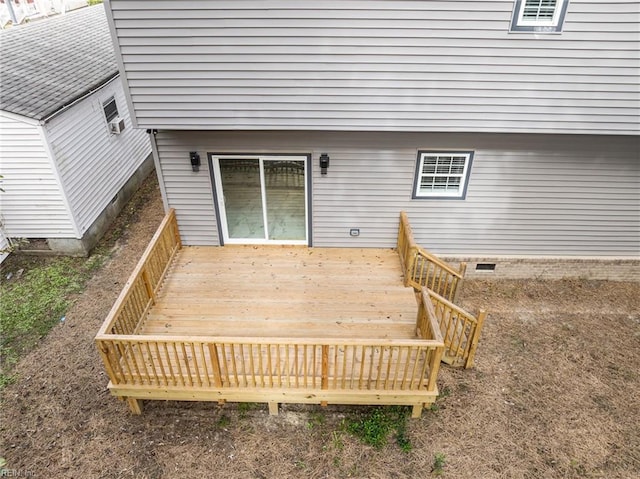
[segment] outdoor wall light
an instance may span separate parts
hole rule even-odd
[[[193,172],[198,172],[201,163],[199,154],[196,152],[190,152],[190,160]]]
[[[326,153],[322,153],[320,156],[319,161],[320,166],[322,175],[326,175],[329,164],[330,158]]]

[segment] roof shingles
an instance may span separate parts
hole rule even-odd
[[[42,120],[117,75],[118,71],[103,5],[98,5],[39,22],[6,30],[0,33],[0,109],[37,120]]]

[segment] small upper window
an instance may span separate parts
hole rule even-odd
[[[474,152],[435,152],[419,151],[418,155],[413,198],[453,198],[464,199],[466,195],[466,190]]]
[[[107,123],[111,122],[111,121],[119,116],[116,102],[114,97],[110,97],[107,101],[103,103],[103,108]]]
[[[542,33],[561,32],[568,3],[568,0],[516,0],[511,27],[511,31],[531,32]]]

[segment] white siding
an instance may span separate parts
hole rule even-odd
[[[110,0],[107,7],[120,56],[140,127],[167,129],[460,131],[637,134],[639,130],[638,67],[639,5],[637,1],[570,1],[562,34],[509,33],[514,0],[423,1],[359,0],[308,2],[289,0],[146,1]]]
[[[321,246],[391,247],[395,245],[399,210],[407,210],[418,242],[439,254],[458,255],[593,256],[637,256],[640,249],[640,148],[637,138],[619,136],[587,137],[572,135],[446,134],[313,132],[161,132],[157,135],[160,160],[167,190],[169,206],[176,208],[185,244],[218,244],[213,198],[206,161],[199,173],[191,173],[188,152],[196,149],[205,161],[208,152],[241,153],[260,152],[313,154],[312,219],[313,245]],[[411,199],[417,155],[419,149],[474,150],[475,155],[465,200]],[[319,175],[318,156],[327,152],[331,159],[328,175]],[[349,228],[361,228],[360,238],[349,237]]]
[[[0,193],[0,212],[5,233],[10,237],[39,238],[63,238],[76,236],[71,215],[64,200],[62,190],[45,146],[45,140],[42,128],[28,120],[23,122],[15,116],[0,112],[0,175],[3,175],[2,187],[5,191]]]
[[[10,245],[8,239],[5,235],[3,231],[2,224],[0,224],[0,264],[1,263],[5,260],[9,253],[2,253],[1,251],[6,250]]]
[[[51,120],[46,126],[49,143],[59,171],[70,206],[75,216],[81,237],[112,200],[116,194],[151,152],[151,147],[148,136],[144,130],[133,128],[131,122],[121,82],[116,79],[100,90]],[[103,102],[115,95],[120,118],[125,118],[125,129],[120,135],[110,134],[103,109]]]

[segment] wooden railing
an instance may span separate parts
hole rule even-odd
[[[457,301],[461,290],[467,263],[461,262],[458,270],[418,246],[414,239],[411,227],[406,213],[402,210],[400,218],[397,247],[403,269],[405,286],[412,286],[418,293],[424,286],[453,302]]]
[[[172,208],[165,217],[124,287],[120,295],[99,331],[98,336],[108,334],[132,335],[137,333],[143,320],[154,303],[157,293],[177,251],[181,248],[181,243],[176,219],[175,212]]]
[[[444,344],[437,340],[369,340],[279,339],[212,337],[178,337],[106,335],[97,339],[98,348],[102,355],[112,383],[152,387],[211,388],[299,388],[308,389],[405,391],[414,390],[436,392],[436,379]]]
[[[449,364],[466,368],[472,367],[481,331],[486,315],[485,310],[480,310],[477,317],[472,315],[446,299],[430,290],[423,288],[422,293],[422,303],[427,303],[422,307],[435,316],[445,345],[445,349],[442,360]],[[420,328],[420,312],[418,329]]]
[[[438,393],[436,382],[440,363],[444,350],[444,344],[431,302],[424,302],[429,313],[418,317],[420,335],[415,339],[399,340],[349,339],[308,339],[221,337],[172,337],[144,335],[123,335],[106,332],[96,336],[96,343],[111,381],[110,388],[114,394],[126,397],[134,412],[140,412],[140,406],[136,398],[165,399],[263,401],[273,405],[284,401],[357,404],[413,404],[416,417],[423,404],[435,401]]]

